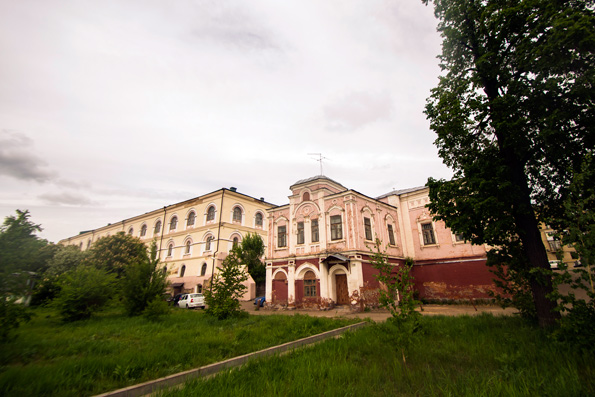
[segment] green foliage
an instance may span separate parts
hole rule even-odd
[[[145,260],[147,259],[147,247],[139,238],[120,232],[114,235],[101,238],[92,245],[87,263],[88,263],[98,268],[103,269],[110,273],[114,273],[119,279],[130,264]]]
[[[6,342],[9,339],[11,331],[19,327],[20,324],[29,320],[30,318],[30,314],[26,307],[21,304],[15,303],[13,298],[1,297],[0,295],[0,343]]]
[[[153,301],[161,301],[166,291],[167,285],[167,275],[159,265],[159,259],[156,244],[154,241],[150,248],[150,254],[141,259],[136,262],[130,263],[125,269],[120,282],[122,289],[122,294],[124,307],[128,315],[132,316],[141,314],[151,306],[150,313],[158,313],[159,306],[158,303],[151,305]]]
[[[236,254],[240,263],[247,267],[248,272],[257,285],[266,282],[266,269],[261,259],[264,257],[265,248],[262,238],[256,233],[248,233],[243,239],[236,250]]]
[[[76,268],[79,265],[87,259],[89,251],[81,251],[78,246],[70,245],[66,246],[58,245],[52,258],[48,261],[48,265],[44,275],[47,276],[58,276]]]
[[[413,262],[412,258],[407,258],[404,265],[395,265],[388,262],[388,257],[381,247],[383,243],[376,237],[374,248],[371,252],[372,256],[370,260],[371,265],[380,272],[375,276],[384,288],[380,288],[380,296],[379,300],[381,305],[389,310],[394,319],[401,321],[416,318],[421,314],[414,310],[422,303],[414,298],[414,282],[411,273]]]
[[[141,316],[127,317],[117,307],[110,307],[85,321],[73,323],[61,323],[53,309],[47,307],[33,308],[33,319],[15,331],[16,339],[0,347],[0,395],[5,396],[87,396],[94,395],[206,365],[340,327],[355,321],[344,319],[316,318],[301,315],[289,316],[278,315],[237,318],[220,321],[206,315],[201,311],[173,310],[164,321],[148,321]]]
[[[503,308],[509,307],[513,307],[517,309],[522,317],[530,321],[537,321],[537,315],[533,298],[528,280],[529,278],[527,267],[516,262],[522,261],[523,253],[520,247],[510,244],[502,249],[488,251],[487,256],[487,265],[491,267],[491,272],[496,276],[494,283],[499,291],[497,292],[489,292]]]
[[[34,288],[30,304],[33,306],[45,305],[51,302],[57,296],[60,291],[59,279],[61,275],[73,270],[83,263],[88,256],[88,251],[81,251],[78,246],[70,245],[69,246],[57,245],[53,256],[48,262],[46,271],[39,277],[36,278],[37,282]]]
[[[429,179],[431,203],[429,207],[435,215],[467,240],[477,244],[488,244],[496,249],[512,244],[521,247],[523,254],[513,271],[528,279],[540,324],[549,326],[557,318],[552,312],[556,304],[545,297],[552,291],[551,281],[545,272],[534,272],[529,269],[549,269],[547,256],[539,235],[539,222],[549,218],[559,219],[572,177],[595,145],[592,88],[595,83],[595,59],[592,54],[595,43],[595,27],[594,1],[502,0],[473,1],[465,0],[422,0],[424,4],[433,3],[443,41],[440,65],[444,73],[428,101],[426,113],[437,136],[435,143],[445,164],[453,169],[454,176],[451,181]]]
[[[42,230],[41,226],[31,222],[29,211],[16,210],[16,216],[7,216],[0,228],[0,296],[15,295],[21,296],[28,295],[30,282],[35,274],[44,271],[47,263],[53,254],[56,247],[35,235]]]
[[[63,321],[70,322],[89,318],[92,314],[105,306],[112,297],[115,291],[115,287],[116,279],[114,274],[107,273],[105,270],[99,269],[92,266],[80,266],[73,270],[63,275],[60,280],[60,291],[53,304],[58,308]]]
[[[162,320],[164,316],[168,315],[171,311],[170,307],[166,301],[162,299],[151,299],[148,303],[142,313],[144,317],[151,321],[158,321]]]
[[[210,289],[204,291],[205,299],[207,306],[206,312],[210,315],[222,320],[232,317],[237,317],[243,313],[239,301],[247,288],[243,283],[248,279],[248,277],[237,255],[238,249],[233,249],[223,262],[222,266],[217,274],[215,274],[212,280]]]
[[[374,324],[364,328],[292,353],[247,363],[242,368],[186,383],[185,388],[167,390],[161,395],[179,397],[200,395],[217,396],[239,395],[244,396],[298,396],[302,395],[333,396],[549,396],[586,396],[595,394],[595,381],[592,375],[595,368],[595,356],[591,354],[577,354],[547,338],[546,333],[518,318],[484,315],[471,317],[424,316],[420,320],[425,337],[403,348],[398,342],[394,324],[388,323]]]

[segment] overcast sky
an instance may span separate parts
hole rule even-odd
[[[449,178],[451,174],[438,157],[423,109],[431,88],[437,84],[440,41],[432,11],[418,0],[269,0],[220,1],[107,0],[0,0],[0,214],[3,218],[19,209],[30,209],[33,222],[43,224],[42,237],[54,241],[225,187],[237,186],[238,191],[280,205],[288,202],[289,188],[295,181],[320,174],[320,167],[312,153],[323,153],[323,173],[349,188],[374,197],[396,189],[424,185],[429,176]]]

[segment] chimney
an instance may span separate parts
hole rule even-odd
[[[237,191],[236,187],[230,187],[230,191],[235,192]]]

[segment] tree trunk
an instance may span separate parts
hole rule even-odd
[[[542,240],[538,222],[531,202],[530,191],[525,174],[522,169],[515,164],[511,166],[512,176],[512,180],[520,193],[520,202],[513,209],[513,214],[525,254],[529,262],[530,269],[543,269],[549,272],[550,266],[545,247]],[[560,313],[555,310],[557,303],[547,298],[547,295],[553,292],[552,277],[545,272],[539,272],[528,276],[530,286],[536,310],[537,318],[540,326],[543,327],[553,326],[560,317]]]

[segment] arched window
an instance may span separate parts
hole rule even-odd
[[[194,212],[190,212],[187,219],[187,227],[189,226],[193,226],[195,223],[196,214]]]
[[[191,252],[191,242],[190,240],[186,242],[185,247],[185,254],[190,254]]]
[[[91,244],[91,240],[90,238],[87,242],[87,249],[89,249]]]
[[[233,247],[239,246],[238,245],[239,243],[239,239],[236,235],[233,239]]]
[[[162,270],[163,274],[166,275],[167,275],[167,266],[164,266]]]
[[[202,266],[201,271],[201,276],[204,276],[206,273],[207,269],[207,265],[205,262]]]
[[[242,219],[242,210],[241,208],[236,206],[233,210],[233,222],[236,222],[241,223]]]
[[[158,220],[155,225],[154,232],[154,234],[159,234],[161,230],[161,222],[162,221]]]
[[[180,276],[178,277],[184,277],[185,272],[186,268],[185,264],[184,266],[183,264],[180,271]]]
[[[316,277],[314,272],[310,271],[308,271],[304,276],[304,297],[316,297]]]
[[[262,213],[258,212],[255,216],[255,226],[260,227],[264,226],[263,225],[263,217]]]
[[[83,246],[83,242],[80,242],[79,247],[80,250],[82,250]]]
[[[207,221],[214,221],[215,217],[215,208],[214,206],[210,206],[207,211]]]
[[[173,255],[173,251],[174,247],[173,243],[171,244],[169,244],[167,252],[167,257],[171,257]]]
[[[142,237],[144,237],[146,235],[147,229],[147,225],[145,224],[143,224],[141,228],[140,235]]]
[[[171,231],[176,230],[177,226],[178,219],[177,216],[173,216],[170,221],[170,225],[169,230]]]
[[[205,250],[208,251],[212,250],[211,249],[211,244],[214,239],[214,237],[212,236],[208,236],[206,240]]]
[[[308,192],[304,192],[302,197],[302,201],[310,201],[310,193]]]
[[[128,233],[129,235],[133,235],[134,230],[131,226],[131,228],[129,228]]]

